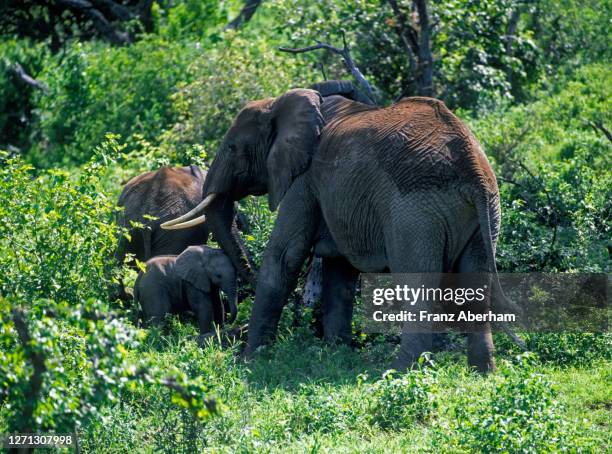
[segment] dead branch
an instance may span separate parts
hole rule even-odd
[[[303,53],[321,49],[324,49],[341,56],[346,68],[351,74],[362,88],[366,96],[376,105],[376,99],[371,86],[357,67],[352,58],[344,33],[342,33],[343,43],[343,48],[339,48],[316,40],[316,45],[309,46],[301,48],[297,48],[279,47],[279,51],[295,54]]]
[[[26,72],[22,66],[18,63],[13,64],[13,70],[20,80],[36,89],[43,91],[44,93],[48,93],[48,87],[42,82],[38,81],[28,74]]]

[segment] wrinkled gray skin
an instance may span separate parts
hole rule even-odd
[[[122,236],[119,240],[115,256],[118,263],[122,264],[127,254],[133,254],[136,259],[143,262],[160,255],[177,255],[184,251],[188,246],[206,244],[210,232],[209,225],[214,219],[202,225],[182,230],[164,230],[159,227],[161,223],[179,216],[190,210],[202,201],[202,190],[206,177],[206,171],[194,165],[183,167],[162,167],[156,171],[146,172],[131,179],[125,186],[119,198],[118,205],[124,208],[118,217],[118,224],[129,229],[130,240]],[[245,217],[238,213],[237,206],[231,206],[229,227],[238,241],[241,254],[247,255],[246,249],[240,240],[236,228],[244,230],[248,229]],[[122,283],[117,290],[121,299],[128,299]],[[131,228],[132,222],[143,224],[145,228]],[[155,220],[147,219],[147,216],[155,217]]]
[[[366,105],[338,96],[323,97],[314,90],[296,89],[278,97],[251,102],[238,114],[220,146],[205,183],[203,197],[217,193],[216,204],[230,203],[246,196],[268,194],[271,209],[280,208],[258,277],[256,297],[249,326],[247,356],[274,336],[283,306],[296,283],[301,266],[312,251],[324,257],[323,309],[325,338],[349,339],[355,283],[359,272],[427,273],[458,272],[464,273],[495,272],[495,246],[499,228],[499,196],[495,176],[477,141],[465,126],[439,101],[429,98],[407,98],[392,106],[383,108]],[[493,345],[489,325],[482,325],[481,332],[468,335],[468,362],[482,372],[494,370]],[[432,335],[404,331],[395,368],[402,369],[414,363],[422,352],[431,350]],[[219,241],[224,250],[230,251],[234,244]],[[422,283],[427,286],[438,285],[430,278],[424,278]]]
[[[119,198],[118,205],[124,208],[118,219],[118,224],[129,229],[131,240],[122,239],[117,252],[118,260],[122,260],[128,252],[141,261],[145,261],[155,256],[164,255],[178,255],[190,245],[205,244],[208,238],[209,232],[206,225],[183,230],[163,230],[158,227],[162,222],[176,217],[196,206],[202,199],[202,188],[207,174],[196,165],[184,167],[162,167],[156,171],[146,172],[131,179],[125,186]],[[131,228],[132,221],[144,224],[145,228]],[[146,216],[156,217],[156,220],[147,219]]]
[[[139,273],[134,289],[134,296],[141,306],[145,321],[157,324],[163,322],[165,315],[171,313],[176,314],[191,310],[197,317],[200,334],[205,335],[214,331],[213,323],[219,326],[234,321],[237,311],[236,272],[229,258],[219,249],[213,249],[206,246],[190,246],[178,256],[158,256],[147,261],[145,271]],[[229,317],[226,320],[226,310],[221,299],[219,290],[223,291],[227,298]]]

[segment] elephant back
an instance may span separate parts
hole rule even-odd
[[[202,186],[207,173],[196,166],[189,166],[185,167],[163,167],[156,171],[146,172],[131,179],[125,186],[119,198],[118,205],[125,208],[120,220],[120,224],[128,227],[132,221],[150,225],[157,225],[167,220],[178,216],[190,210],[202,200]],[[146,218],[150,216],[157,218],[154,222]]]

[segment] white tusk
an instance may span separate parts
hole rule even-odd
[[[166,230],[176,230],[188,228],[197,225],[204,223],[206,218],[205,215],[201,215],[201,216],[185,222],[168,226],[161,225]]]
[[[214,199],[218,195],[215,193],[210,194],[201,202],[195,207],[187,213],[179,217],[161,224],[161,229],[170,229],[170,227],[187,221],[194,216],[207,207]]]

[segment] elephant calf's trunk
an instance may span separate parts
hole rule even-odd
[[[226,321],[226,323],[230,324],[234,322],[237,316],[237,291],[235,285],[226,292],[225,291],[228,302],[229,310],[229,317]]]

